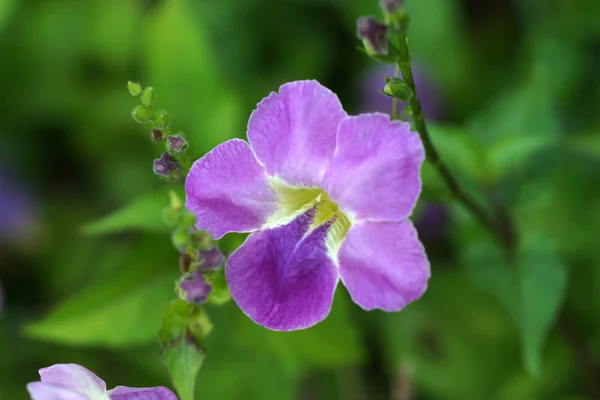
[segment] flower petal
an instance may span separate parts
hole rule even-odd
[[[165,387],[139,388],[135,388],[122,386],[118,386],[108,392],[111,400],[177,400],[177,398],[172,391]]]
[[[230,256],[226,263],[226,277],[233,298],[244,313],[257,323],[272,330],[288,331],[307,328],[323,320],[329,313],[338,279],[336,267],[328,255],[325,241],[330,224],[323,224],[306,235],[314,215],[313,209],[284,226],[256,232],[250,235],[244,244]]]
[[[334,93],[313,80],[287,83],[281,86],[278,93],[273,93],[261,101],[250,117],[247,135],[250,143],[257,157],[266,168],[270,175],[279,177],[291,185],[300,185],[306,187],[314,187],[319,186],[336,144],[336,135],[338,124],[346,115],[338,98]]]
[[[93,373],[84,367],[76,364],[58,364],[38,370],[43,383],[51,384],[61,386],[69,390],[82,394],[89,398],[93,399],[105,396],[106,390],[105,382]]]
[[[424,159],[424,149],[418,134],[410,131],[410,125],[400,121],[390,121],[388,115],[375,113],[346,118],[339,126],[337,147],[326,173],[323,188],[340,207],[344,211],[360,219],[383,221],[402,221],[410,215],[421,190],[420,169]]]
[[[363,222],[353,225],[348,232],[338,254],[340,269],[340,278],[349,291],[353,301],[366,310],[379,309],[386,311],[398,311],[408,304],[421,296],[426,289],[430,273],[430,266],[423,247],[411,222],[407,220],[402,222]]]
[[[62,386],[40,382],[34,382],[27,384],[27,389],[32,400],[90,400],[89,398],[81,394],[72,391]]]
[[[258,229],[276,209],[277,197],[270,187],[265,170],[258,162],[249,146],[245,141],[238,139],[233,139],[219,145],[193,164],[185,183],[186,201],[186,207],[197,216],[196,228],[207,230],[218,239],[228,232],[248,232]]]

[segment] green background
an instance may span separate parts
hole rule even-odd
[[[600,93],[600,2],[596,0],[497,0],[406,0],[411,19],[408,36],[413,57],[428,71],[445,112],[432,128],[434,142],[453,173],[481,201],[483,192],[508,212],[518,231],[517,265],[508,269],[493,240],[451,198],[429,165],[424,168],[421,206],[430,202],[445,203],[448,221],[434,220],[435,234],[421,233],[433,267],[430,285],[423,298],[399,313],[363,312],[340,286],[330,318],[309,331],[276,334],[252,323],[233,304],[206,307],[215,327],[206,344],[208,355],[198,380],[197,399],[600,399]],[[28,399],[24,384],[37,379],[37,369],[56,363],[73,362],[84,365],[106,380],[108,387],[171,385],[158,359],[157,335],[162,305],[174,297],[174,281],[178,276],[177,257],[157,211],[166,203],[165,184],[152,174],[151,164],[162,150],[151,142],[148,130],[132,121],[129,111],[138,103],[127,93],[126,82],[131,79],[158,89],[158,106],[171,112],[173,126],[187,133],[194,159],[230,137],[244,137],[247,118],[259,100],[287,81],[314,78],[337,92],[349,113],[357,113],[364,101],[360,82],[375,63],[356,49],[355,19],[362,15],[380,15],[376,0],[0,0],[0,163],[3,172],[27,192],[36,209],[26,230],[13,232],[0,245],[0,279],[5,291],[5,308],[0,318],[0,400]],[[84,230],[83,226],[135,201],[139,203],[111,221]],[[228,251],[240,243],[240,237],[227,237],[221,246]]]

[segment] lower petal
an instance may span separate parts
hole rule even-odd
[[[38,370],[43,383],[61,386],[69,390],[82,394],[91,399],[102,398],[105,396],[106,390],[105,382],[93,373],[84,367],[76,364],[58,364]]]
[[[354,302],[366,310],[379,309],[386,311],[398,311],[421,296],[427,288],[427,284],[430,274],[430,266],[423,247],[417,236],[417,233],[410,220],[400,222],[363,222],[352,226],[348,232],[339,252],[340,277],[343,283],[347,288]]]
[[[26,386],[32,400],[90,400],[90,398],[78,393],[69,390],[62,386],[40,382],[32,382]]]
[[[277,197],[270,187],[265,169],[259,164],[247,142],[239,139],[233,139],[219,145],[193,164],[185,182],[186,206],[197,218],[196,228],[207,230],[218,239],[228,232],[249,232],[258,229],[276,209]]]
[[[250,235],[244,244],[230,256],[226,263],[226,277],[233,298],[244,313],[257,323],[272,330],[287,331],[307,328],[323,320],[329,313],[338,279],[337,269],[328,254],[325,242],[330,223],[322,225],[307,234],[314,215],[313,209],[284,226],[257,232]]]
[[[172,391],[165,387],[139,388],[135,388],[122,386],[118,386],[108,392],[111,400],[177,400],[177,398]]]

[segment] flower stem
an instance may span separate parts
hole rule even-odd
[[[510,235],[503,235],[504,229],[499,229],[501,224],[494,219],[477,203],[468,195],[463,191],[455,177],[446,166],[441,159],[435,147],[432,142],[429,134],[420,102],[411,67],[411,61],[406,34],[401,31],[398,35],[399,60],[397,66],[402,73],[403,80],[413,92],[413,96],[409,102],[411,112],[415,127],[421,138],[425,147],[426,157],[432,164],[446,184],[453,196],[469,210],[479,221],[484,226],[497,238],[506,250],[511,249],[513,245]]]
[[[394,120],[398,119],[398,101],[395,97],[393,98],[392,99],[392,109],[391,116],[392,120]],[[399,67],[400,66],[396,65],[395,70],[394,77],[398,77],[399,71]]]

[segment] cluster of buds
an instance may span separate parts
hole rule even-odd
[[[154,160],[153,166],[153,170],[155,174],[166,180],[179,180],[186,175],[182,170],[188,162],[187,154],[188,143],[182,131],[172,133],[170,129],[171,118],[168,112],[164,110],[153,111],[153,105],[156,101],[157,97],[157,91],[152,87],[142,88],[140,84],[132,82],[128,82],[128,88],[131,95],[139,98],[142,104],[135,107],[131,114],[135,121],[142,124],[152,124],[151,135],[152,141],[158,143],[164,143],[165,149],[160,157]]]
[[[163,210],[163,218],[166,224],[173,227],[172,240],[173,245],[180,253],[180,266],[182,277],[177,281],[176,290],[180,298],[194,304],[202,304],[208,301],[219,304],[229,299],[229,292],[222,293],[227,290],[224,284],[223,265],[225,257],[218,247],[216,243],[207,232],[195,229],[196,217],[185,209],[181,200],[175,192],[170,192],[170,205]]]

